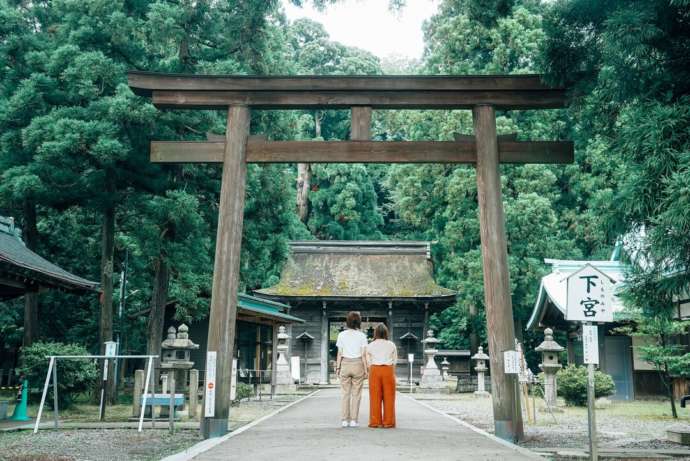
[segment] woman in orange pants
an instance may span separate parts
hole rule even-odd
[[[374,333],[374,340],[367,347],[366,360],[369,372],[370,414],[369,427],[377,428],[379,427],[394,428],[396,424],[395,409],[396,388],[395,367],[397,360],[397,350],[395,344],[388,340],[388,330],[384,324],[378,324]]]

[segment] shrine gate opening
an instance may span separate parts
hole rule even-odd
[[[223,164],[207,351],[217,352],[216,387],[213,417],[204,417],[200,426],[205,439],[227,434],[231,376],[247,163],[464,163],[476,165],[485,297],[495,434],[503,439],[515,441],[523,437],[522,417],[512,375],[504,374],[503,351],[514,349],[515,336],[510,288],[505,226],[499,168],[499,163],[573,163],[573,142],[524,142],[496,135],[495,110],[563,108],[567,105],[566,88],[543,85],[540,75],[492,76],[316,76],[270,77],[213,75],[188,75],[129,72],[129,85],[138,94],[152,97],[153,104],[159,108],[182,109],[224,109],[228,111],[227,128],[224,142],[151,142],[151,161],[177,163],[210,162]],[[469,109],[473,111],[474,137],[462,136],[451,142],[403,142],[369,141],[372,109]],[[351,109],[351,141],[270,141],[249,136],[250,109]]]

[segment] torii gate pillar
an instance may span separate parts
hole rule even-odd
[[[487,105],[480,105],[473,109],[474,128],[477,150],[476,178],[477,182],[485,301],[488,342],[490,354],[491,388],[494,415],[495,435],[506,440],[516,441],[523,438],[523,427],[519,396],[515,392],[514,377],[504,374],[503,351],[514,349],[515,335],[510,287],[505,224],[502,199],[499,166],[499,154],[494,107]]]
[[[230,404],[230,391],[237,305],[241,248],[247,168],[246,161],[246,146],[249,133],[250,112],[247,106],[229,106],[228,113],[217,231],[207,347],[207,351],[217,352],[214,411],[213,416],[207,418],[205,411],[201,426],[203,438],[217,437],[228,433],[228,424]]]

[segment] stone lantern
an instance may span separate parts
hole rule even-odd
[[[544,373],[544,397],[547,407],[551,408],[555,408],[557,404],[557,388],[556,373],[562,366],[559,361],[559,354],[565,349],[553,340],[553,330],[549,328],[544,330],[544,340],[535,350],[542,353],[542,363],[539,365]]]
[[[277,347],[278,355],[277,363],[275,367],[276,377],[276,393],[294,393],[296,390],[291,373],[290,366],[286,356],[288,349],[287,340],[291,337],[287,334],[285,326],[281,325],[279,328],[277,336],[278,343]]]
[[[192,368],[194,364],[191,360],[191,350],[196,350],[200,346],[190,341],[188,333],[189,329],[185,324],[181,324],[177,330],[172,325],[168,330],[167,338],[161,343],[162,355],[160,368],[167,371],[165,382],[167,383],[169,394],[169,405],[170,431],[174,431],[173,423],[174,419],[175,408],[185,404],[184,394],[176,394],[175,392],[177,373],[185,373]],[[196,414],[196,399],[197,385],[190,375],[190,415]],[[182,378],[181,383],[186,383],[186,377]]]
[[[448,379],[448,373],[450,364],[447,359],[445,356],[441,364],[442,376],[443,380],[447,381]]]
[[[190,369],[194,366],[190,356],[191,350],[199,349],[199,345],[192,342],[189,338],[188,332],[189,328],[183,323],[176,332],[175,327],[171,326],[168,330],[167,338],[161,343],[162,352],[161,369],[166,369],[185,370]]]
[[[422,374],[420,386],[421,389],[428,389],[439,390],[446,387],[435,361],[435,356],[438,351],[436,347],[440,340],[434,337],[434,332],[430,328],[427,333],[427,337],[422,342],[424,345],[424,353],[427,357],[427,361]]]
[[[477,389],[474,393],[475,395],[485,397],[490,395],[485,389],[485,374],[487,370],[486,362],[490,357],[484,353],[482,346],[479,346],[477,353],[470,358],[476,361],[475,370],[477,373]]]

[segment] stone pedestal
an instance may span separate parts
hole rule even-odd
[[[198,409],[198,396],[199,374],[198,370],[192,369],[189,373],[189,406],[188,413],[190,418],[196,418]]]
[[[433,330],[428,330],[427,337],[422,341],[425,346],[424,354],[427,356],[427,361],[423,370],[420,385],[420,390],[425,391],[440,391],[447,388],[447,385],[444,381],[440,371],[435,361],[435,356],[437,353],[436,345],[441,341],[436,338],[435,339]]]
[[[286,356],[288,348],[287,341],[290,337],[286,332],[285,326],[280,326],[278,335],[277,336],[278,342],[277,349],[279,354],[275,368],[276,376],[276,393],[281,394],[292,393],[296,392],[296,387],[293,381],[289,363]]]

